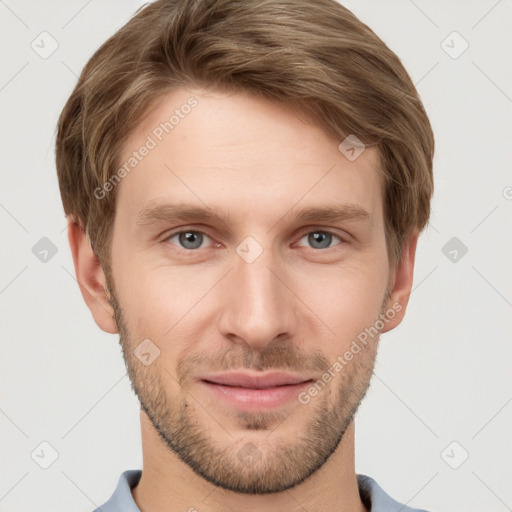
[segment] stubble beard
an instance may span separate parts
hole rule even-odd
[[[265,494],[281,492],[300,484],[323,466],[338,447],[369,387],[377,352],[378,340],[377,336],[341,370],[337,387],[333,387],[334,380],[327,386],[308,404],[301,404],[298,400],[288,411],[256,412],[233,411],[229,422],[215,409],[205,410],[189,390],[188,372],[200,361],[209,361],[203,355],[179,362],[176,380],[180,381],[180,394],[169,397],[156,364],[144,366],[132,352],[138,344],[130,334],[111,279],[109,284],[110,298],[120,335],[120,343],[132,388],[145,412],[165,446],[176,455],[198,475],[218,487],[239,493],[254,494]],[[280,347],[275,345],[258,352],[235,354],[229,369],[245,368],[249,369],[300,369],[290,365],[290,361],[301,361],[302,368],[312,366],[290,346]],[[302,434],[293,439],[285,431],[288,421],[301,421],[307,416],[308,420]],[[316,369],[326,370],[331,365],[320,353],[315,360]],[[223,437],[211,435],[204,422],[210,422]],[[236,426],[236,432],[228,432],[233,422]],[[223,361],[229,359],[224,351]],[[240,436],[239,431],[248,434]]]

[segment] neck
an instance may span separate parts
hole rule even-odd
[[[336,450],[322,467],[302,483],[283,492],[263,495],[242,494],[220,488],[210,483],[197,474],[164,444],[145,413],[141,410],[141,429],[143,453],[143,472],[138,484],[132,491],[133,498],[142,512],[185,510],[192,512],[212,512],[222,510],[228,512],[276,512],[306,510],[310,512],[367,512],[359,496],[354,463],[354,423],[350,424]]]

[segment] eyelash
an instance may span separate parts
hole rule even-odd
[[[331,231],[327,230],[319,229],[308,231],[301,235],[300,240],[306,236],[313,233],[319,233],[331,235],[333,237],[338,239],[340,243],[330,247],[317,249],[310,247],[312,250],[325,252],[330,249],[334,249],[338,245],[342,245],[348,242],[339,235]],[[180,229],[180,230],[172,232],[165,236],[165,238],[161,241],[165,243],[169,242],[174,237],[183,233],[189,233],[202,234],[211,239],[209,235],[203,231],[192,229]],[[188,253],[200,251],[201,247],[194,249],[188,249],[178,246],[178,253]]]

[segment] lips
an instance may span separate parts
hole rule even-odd
[[[265,389],[298,384],[312,380],[310,377],[282,372],[274,372],[263,374],[263,375],[245,372],[232,372],[222,374],[210,375],[203,377],[202,380],[211,383],[226,386],[251,389]]]

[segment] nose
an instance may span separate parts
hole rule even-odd
[[[273,256],[271,249],[266,249],[256,260],[249,263],[235,252],[233,259],[234,268],[230,271],[224,284],[225,298],[220,307],[222,308],[219,327],[222,334],[235,343],[246,344],[252,348],[261,350],[278,340],[283,341],[291,337],[296,333],[297,321],[296,314],[297,300],[290,288],[289,278]]]

